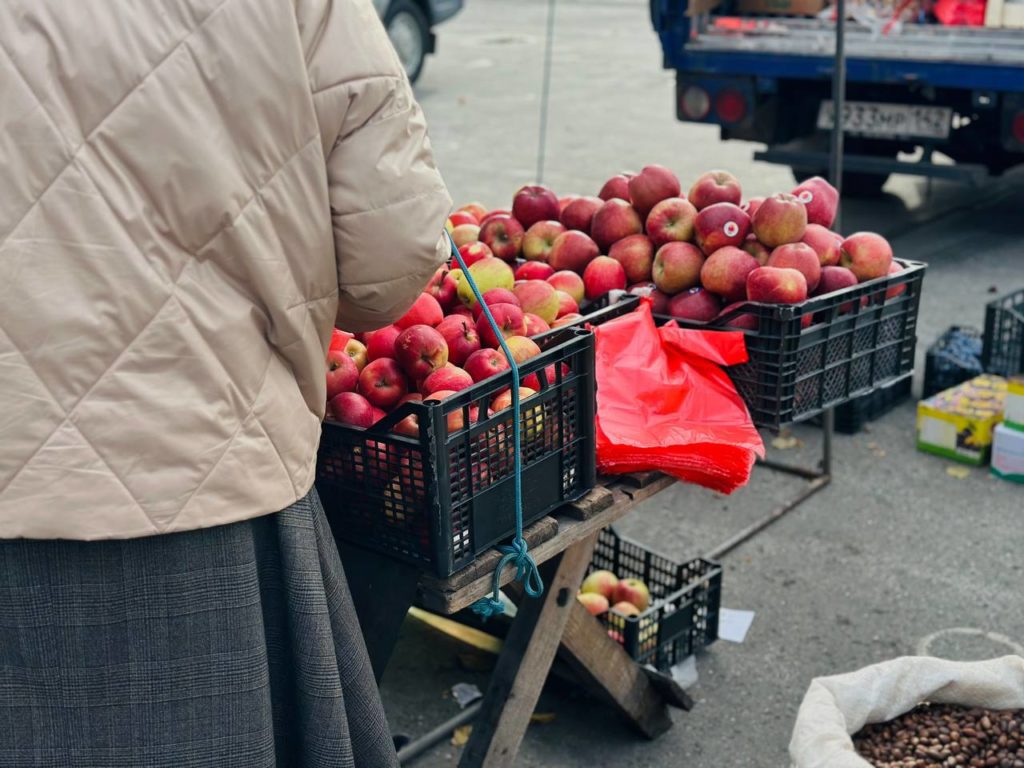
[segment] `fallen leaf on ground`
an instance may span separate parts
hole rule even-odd
[[[772,439],[771,443],[774,448],[781,450],[787,450],[802,446],[803,444],[801,440],[790,434],[782,434]]]
[[[467,743],[472,732],[472,724],[467,724],[455,728],[450,742],[452,746],[459,747],[463,746]]]
[[[556,718],[555,713],[538,713],[536,712],[531,715],[530,720],[531,723],[546,724],[553,722]]]
[[[955,466],[951,466],[946,468],[946,473],[951,476],[958,479],[965,479],[970,475],[970,471],[967,467]]]

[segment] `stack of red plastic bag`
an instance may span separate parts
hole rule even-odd
[[[985,22],[986,0],[937,0],[932,11],[937,19],[944,25],[982,27]]]
[[[599,471],[608,474],[656,470],[727,494],[746,484],[756,457],[764,455],[763,442],[733,384],[720,366],[742,363],[748,360],[742,332],[683,330],[673,323],[656,328],[648,299],[635,312],[595,328],[597,401],[597,462]]]

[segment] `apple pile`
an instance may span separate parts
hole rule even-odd
[[[652,297],[655,312],[693,321],[711,322],[744,301],[792,305],[900,271],[887,241],[879,235],[864,231],[845,238],[831,230],[839,201],[837,191],[822,177],[808,179],[789,192],[744,201],[739,181],[727,171],[710,171],[700,176],[684,196],[678,177],[668,168],[650,164],[637,173],[616,174],[603,185],[597,196],[559,196],[542,185],[524,186],[514,196],[511,209],[489,211],[476,203],[459,208],[448,220],[449,232],[475,277],[478,263],[494,259],[515,267],[514,286],[544,282],[556,289],[557,309],[550,315],[555,302],[545,294],[546,322],[553,325],[579,320],[578,305],[617,288]],[[756,329],[756,318],[748,313],[724,321],[728,325]],[[903,286],[895,286],[887,297],[900,294]],[[527,311],[540,316],[532,303]]]
[[[650,606],[650,591],[643,581],[633,578],[620,579],[609,570],[595,570],[585,578],[576,597],[592,615],[598,616],[611,609],[626,616],[637,616]]]

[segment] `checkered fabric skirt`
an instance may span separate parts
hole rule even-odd
[[[0,541],[0,766],[15,768],[217,767],[384,768],[398,764],[336,547],[315,492],[278,514],[215,528],[127,541]]]

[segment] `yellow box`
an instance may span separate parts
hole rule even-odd
[[[1004,418],[1007,426],[1014,429],[1024,431],[1024,376],[1016,376],[1009,378],[1004,411]]]
[[[928,399],[919,402],[917,414],[917,446],[921,450],[973,465],[984,465],[988,461],[995,426],[1002,422],[1007,390],[1007,380],[998,376],[983,374],[967,382],[939,393]]]

